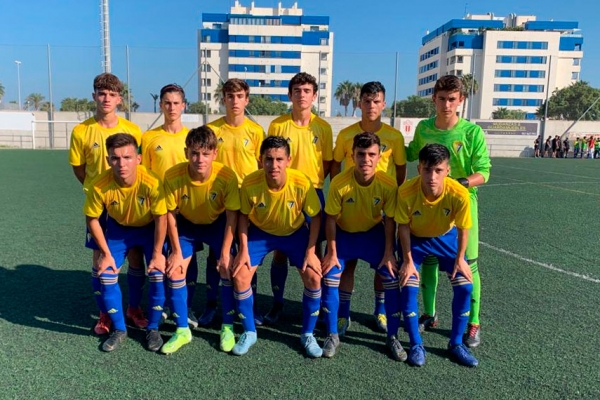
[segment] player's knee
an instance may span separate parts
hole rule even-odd
[[[316,290],[320,288],[321,286],[321,277],[314,271],[310,268],[306,268],[305,272],[300,272],[305,287],[311,290]]]
[[[239,292],[246,291],[244,290],[250,289],[254,269],[250,270],[251,269],[243,268],[233,277],[233,281],[234,289]]]

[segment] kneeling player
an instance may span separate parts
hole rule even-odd
[[[465,258],[468,236],[468,229],[472,226],[469,191],[456,181],[448,177],[450,153],[446,147],[438,144],[427,144],[419,153],[418,176],[406,182],[398,189],[397,206],[395,217],[398,227],[398,235],[402,250],[402,263],[399,273],[400,283],[402,287],[400,305],[404,318],[405,329],[409,335],[411,347],[409,351],[408,360],[412,365],[421,366],[425,364],[425,353],[419,331],[417,298],[419,289],[419,268],[427,256],[434,256],[438,259],[440,268],[448,274],[453,287],[452,314],[452,328],[448,349],[452,357],[460,364],[473,367],[478,365],[478,361],[463,343],[462,336],[468,322],[472,288],[472,272]]]
[[[394,245],[395,223],[393,217],[395,210],[397,186],[395,180],[384,172],[376,170],[380,156],[380,139],[376,134],[364,132],[354,136],[352,149],[353,167],[336,176],[331,182],[325,209],[327,216],[326,226],[327,252],[323,262],[323,306],[328,336],[325,341],[323,349],[323,357],[333,357],[339,344],[337,320],[340,301],[338,287],[346,262],[358,259],[362,259],[369,263],[372,268],[383,268],[391,272],[396,269],[396,260],[394,254]],[[406,359],[406,354],[399,342],[393,337],[399,347],[395,349],[398,358]],[[383,223],[383,211],[387,217]]]
[[[104,304],[113,324],[114,330],[108,339],[102,344],[102,350],[109,352],[115,350],[127,337],[125,322],[122,306],[122,297],[118,282],[119,270],[129,250],[136,247],[141,247],[148,263],[149,293],[147,348],[152,351],[159,350],[163,342],[158,330],[158,326],[165,298],[163,282],[165,267],[165,259],[163,249],[166,233],[166,209],[162,184],[158,177],[140,165],[141,158],[138,152],[138,145],[133,135],[120,133],[106,138],[107,158],[110,169],[102,173],[89,184],[84,210],[89,230],[100,250],[100,255],[96,267],[101,283],[101,294]],[[106,207],[108,215],[106,234],[103,230],[98,219]]]
[[[237,355],[245,355],[257,339],[253,310],[253,295],[251,287],[251,280],[258,266],[269,252],[276,250],[282,251],[289,257],[291,264],[297,267],[304,284],[303,304],[303,316],[301,342],[309,357],[317,358],[323,354],[313,334],[318,317],[321,294],[321,264],[315,252],[320,225],[320,200],[310,180],[301,172],[288,168],[290,161],[290,147],[285,138],[272,136],[264,140],[260,149],[263,169],[250,174],[243,181],[240,193],[241,210],[238,227],[240,244],[239,253],[234,262],[233,280],[235,301],[244,330],[232,352]],[[305,226],[305,214],[311,218],[310,229]]]
[[[232,258],[230,258],[240,205],[236,174],[233,170],[214,160],[217,154],[217,139],[213,131],[205,125],[191,130],[186,137],[186,146],[185,150],[188,162],[181,163],[169,169],[165,175],[165,193],[168,213],[168,233],[172,250],[167,263],[168,284],[171,289],[170,294],[177,325],[177,332],[160,350],[166,354],[177,351],[180,347],[190,342],[192,337],[188,324],[186,299],[187,293],[185,282],[186,272],[193,255],[202,244],[206,243],[219,257],[217,264],[221,277],[222,287],[223,322],[220,347],[224,351],[230,351],[235,343],[233,332],[234,307],[233,302],[233,289],[229,274]]]

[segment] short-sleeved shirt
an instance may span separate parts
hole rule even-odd
[[[134,136],[139,147],[141,143],[142,132],[139,127],[133,123],[123,118],[118,117],[118,122],[116,126],[112,128],[105,128],[98,124],[95,118],[92,117],[74,127],[72,132],[70,141],[69,160],[70,165],[75,166],[80,166],[85,165],[85,173],[84,188],[93,179],[109,168],[106,158],[108,154],[106,147],[106,138],[117,133],[128,133]]]
[[[381,145],[380,144],[381,157],[377,166],[377,171],[383,171],[393,178],[396,179],[396,166],[406,165],[406,156],[404,138],[400,131],[382,122],[380,129],[375,134],[379,137]],[[361,127],[359,122],[341,130],[337,137],[333,155],[335,162],[341,162],[345,160],[345,169],[351,168],[354,164],[352,157],[353,152],[352,149],[354,137],[364,131]]]
[[[162,180],[166,171],[177,164],[186,161],[185,146],[185,142],[189,129],[184,126],[179,132],[171,133],[166,131],[161,126],[143,133],[141,143],[142,163],[146,168],[156,173]]]
[[[310,217],[316,216],[321,210],[320,200],[311,182],[306,175],[289,167],[286,171],[286,183],[280,191],[273,191],[268,187],[264,170],[259,170],[249,175],[244,179],[240,192],[241,213],[246,214],[253,225],[266,232],[278,236],[288,236],[301,227],[305,221],[304,213]]]
[[[129,187],[121,187],[115,180],[112,170],[107,170],[94,179],[88,187],[86,200],[84,204],[83,211],[86,216],[94,218],[99,218],[105,208],[109,216],[121,225],[126,226],[139,227],[147,225],[153,221],[154,216],[159,216],[167,213],[162,183],[157,175],[138,164],[135,183]]]
[[[450,151],[450,177],[455,178],[465,178],[475,173],[480,173],[487,183],[490,174],[491,162],[482,127],[461,118],[451,130],[441,130],[435,127],[435,118],[431,118],[420,121],[416,128],[414,137],[407,149],[407,157],[408,161],[418,160],[419,151],[427,144],[435,143],[443,145]],[[473,187],[468,190],[475,193],[477,187]]]
[[[396,206],[397,186],[396,180],[382,171],[377,171],[373,180],[368,186],[361,186],[356,180],[353,167],[334,177],[331,182],[325,208],[327,215],[338,216],[337,225],[343,230],[350,233],[359,232],[366,232],[382,221],[384,212],[388,218],[393,218]]]
[[[267,132],[269,136],[280,136],[285,138],[289,142],[291,153],[291,160],[290,167],[303,172],[309,177],[315,188],[322,188],[324,183],[324,175],[323,162],[333,160],[333,136],[331,126],[323,119],[311,113],[311,120],[307,126],[299,126],[293,122],[291,114],[285,114],[272,121]]]
[[[260,158],[260,148],[265,136],[263,128],[258,124],[245,117],[243,124],[236,127],[227,124],[224,117],[208,124],[215,134],[218,141],[218,152],[216,160],[232,169],[236,173],[238,180],[238,186],[240,186],[244,178],[251,173],[258,170],[258,161]]]
[[[183,162],[166,171],[164,185],[167,210],[172,211],[178,210],[183,217],[195,224],[212,224],[225,210],[236,211],[240,209],[239,193],[236,175],[233,170],[217,162],[213,162],[211,176],[204,182],[200,183],[192,181],[188,170],[189,162]]]
[[[460,229],[469,229],[472,225],[470,210],[470,198],[469,191],[458,182],[448,177],[444,178],[444,188],[442,194],[435,201],[427,201],[421,187],[421,177],[417,176],[405,182],[398,188],[397,205],[395,215],[395,221],[399,224],[409,224],[411,233],[415,236],[432,238],[440,236],[446,233],[455,226]]]

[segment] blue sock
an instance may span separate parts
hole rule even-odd
[[[101,293],[105,308],[107,311],[113,324],[113,327],[117,330],[125,331],[126,329],[122,303],[122,294],[118,282],[118,274],[110,274],[105,272],[100,275],[101,287]]]
[[[413,275],[401,290],[401,308],[403,312],[404,320],[404,327],[409,336],[411,346],[422,344],[422,340],[418,328],[418,302],[419,282]]]
[[[234,291],[234,297],[237,308],[239,313],[238,315],[240,319],[245,332],[249,331],[252,332],[256,332],[253,309],[253,296],[252,289],[250,288],[242,292]]]
[[[273,297],[273,301],[277,303],[284,303],[284,294],[285,286],[288,274],[288,263],[278,263],[272,262],[270,272],[271,282]]]
[[[100,279],[95,268],[92,268],[92,272],[91,281],[93,290],[94,298],[96,302],[98,310],[102,313],[106,313],[106,310],[102,296],[102,287]]]
[[[196,286],[198,277],[198,263],[196,253],[193,253],[186,273],[187,295],[187,301],[186,299],[187,308],[192,308],[194,295],[196,290]]]
[[[342,291],[344,290],[339,290],[339,306],[338,317],[341,318],[349,319],[350,317],[350,308],[351,302],[352,292]]]
[[[400,323],[400,318],[401,314],[400,307],[400,297],[401,295],[399,285],[399,281],[397,277],[392,277],[389,272],[382,269],[378,272],[382,279],[382,283],[384,287],[384,292],[385,300],[383,304],[385,308],[385,313],[387,317],[387,334],[389,337],[393,336],[397,336]]]
[[[130,266],[128,268],[127,274],[128,290],[129,306],[133,308],[138,308],[141,303],[143,292],[143,288],[146,278],[145,271],[142,267],[137,269]]]
[[[161,317],[165,301],[165,294],[164,275],[160,272],[154,271],[149,274],[149,289],[148,320],[148,325],[147,329],[150,330],[158,329],[158,325]],[[186,319],[187,317],[187,309],[186,311]]]
[[[383,314],[387,313],[386,312],[385,303],[385,291],[383,290],[375,290],[375,302],[374,315]]]
[[[232,325],[234,323],[235,309],[234,294],[233,285],[232,281],[225,278],[221,278],[221,291],[222,317],[222,324]]]
[[[337,325],[337,319],[339,307],[339,290],[338,286],[329,286],[326,282],[322,287],[322,311],[325,315],[324,316],[325,323],[328,334],[338,334]],[[337,281],[338,285],[339,285],[339,280]]]
[[[217,263],[215,258],[211,256],[207,257],[206,276],[206,298],[207,304],[211,305],[214,304],[216,308],[216,304],[218,297],[220,279],[220,275],[217,269]]]
[[[187,287],[185,279],[175,280],[168,279],[168,287],[169,285],[171,303],[173,307],[171,311],[174,319],[178,328],[188,328],[187,307]]]
[[[455,278],[451,281],[453,289],[452,312],[452,326],[450,340],[450,345],[457,345],[462,343],[462,336],[467,326],[471,307],[470,304],[473,287],[472,283],[468,282],[463,276],[457,274]]]
[[[321,296],[321,289],[312,290],[305,287],[304,290],[302,302],[303,313],[302,330],[301,334],[312,334],[315,328],[317,321],[319,313],[320,304]]]

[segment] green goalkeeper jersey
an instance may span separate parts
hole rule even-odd
[[[480,126],[460,118],[457,124],[450,130],[441,130],[435,127],[435,118],[432,118],[420,121],[415,131],[414,137],[407,149],[407,161],[417,161],[419,152],[426,144],[435,143],[446,146],[450,152],[450,176],[453,178],[465,178],[475,173],[480,173],[486,182],[488,181],[491,167],[491,163],[483,131]],[[477,188],[473,187],[468,189],[475,193]]]

